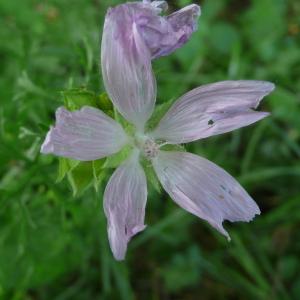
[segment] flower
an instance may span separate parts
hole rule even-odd
[[[102,43],[102,70],[105,87],[114,105],[127,121],[134,125],[135,131],[130,135],[114,120],[98,109],[90,107],[84,107],[79,110],[70,112],[63,108],[59,108],[56,113],[56,125],[49,130],[40,152],[83,161],[90,161],[102,158],[116,153],[129,144],[133,149],[130,155],[114,172],[109,180],[104,193],[104,209],[108,222],[108,233],[110,245],[114,256],[117,260],[124,260],[128,243],[133,236],[145,228],[144,220],[147,197],[147,182],[145,173],[140,162],[141,158],[147,159],[151,163],[160,182],[165,190],[178,205],[193,214],[205,220],[228,238],[230,237],[222,225],[223,220],[236,221],[250,221],[260,211],[257,205],[236,180],[222,169],[206,159],[191,153],[174,151],[165,151],[161,148],[166,144],[177,144],[186,143],[237,129],[251,124],[266,117],[268,113],[255,111],[261,100],[275,88],[272,83],[261,81],[225,81],[201,86],[180,97],[171,107],[153,130],[148,130],[146,124],[153,112],[156,98],[156,85],[151,66],[151,60],[158,53],[168,53],[155,50],[148,46],[144,31],[136,21],[136,4],[144,10],[155,11],[162,6],[163,1],[146,2],[122,5],[110,11],[106,19]],[[112,18],[115,13],[123,18]]]
[[[240,185],[226,172],[211,162],[199,156],[187,152],[165,151],[160,149],[166,142],[172,144],[186,143],[210,136],[227,132],[248,125],[266,117],[268,113],[253,110],[264,96],[271,92],[275,88],[272,83],[257,81],[225,81],[199,87],[184,95],[176,101],[152,132],[143,132],[137,128],[133,136],[128,136],[118,123],[98,109],[90,107],[84,107],[78,111],[70,112],[63,108],[59,108],[56,113],[56,125],[49,131],[41,149],[41,153],[49,153],[82,161],[89,161],[98,159],[114,154],[127,144],[131,144],[134,149],[128,159],[114,172],[107,185],[104,195],[104,208],[108,221],[108,231],[111,248],[116,259],[120,260],[124,259],[128,243],[130,238],[145,228],[144,221],[147,192],[147,186],[145,173],[139,161],[141,156],[151,161],[156,174],[164,189],[177,204],[191,213],[205,220],[228,238],[230,237],[222,225],[223,220],[236,221],[250,221],[260,211],[257,205]],[[133,98],[137,100],[136,107],[140,106],[144,95],[140,94]]]
[[[106,90],[113,99],[114,104],[122,115],[142,130],[146,122],[152,114],[155,104],[156,86],[156,82],[152,72],[151,59],[168,54],[180,47],[188,40],[192,33],[197,27],[197,20],[200,14],[200,7],[197,5],[190,5],[166,17],[162,17],[158,15],[167,5],[165,1],[144,1],[142,2],[135,2],[123,4],[110,9],[106,15],[102,39],[101,56],[102,75]],[[135,99],[136,95],[141,99]],[[140,97],[142,93],[144,97]]]
[[[191,35],[197,28],[197,22],[201,12],[199,6],[194,4],[188,6],[167,16],[160,16],[159,14],[168,8],[167,2],[163,1],[155,1],[145,0],[142,2],[133,2],[119,5],[113,8],[110,8],[106,16],[103,38],[104,44],[108,49],[111,47],[111,33],[114,32],[115,36],[123,49],[128,49],[133,50],[134,47],[135,31],[140,32],[140,37],[149,49],[151,58],[155,58],[167,55],[183,45],[188,41]],[[138,46],[140,41],[135,40]],[[131,30],[134,26],[134,31]]]

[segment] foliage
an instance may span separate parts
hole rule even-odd
[[[158,81],[158,102],[162,108],[188,90],[201,84],[228,79],[260,79],[274,81],[278,88],[263,104],[262,109],[273,112],[271,117],[250,127],[193,143],[188,150],[208,158],[226,169],[243,184],[262,209],[262,215],[249,224],[238,223],[225,225],[232,238],[230,243],[202,221],[178,208],[165,193],[157,193],[160,188],[155,177],[151,178],[146,219],[148,228],[130,243],[127,259],[122,263],[115,262],[109,250],[102,201],[103,189],[112,169],[108,168],[102,173],[104,161],[77,165],[73,161],[60,160],[59,181],[66,176],[79,192],[74,198],[72,188],[66,181],[56,182],[58,158],[38,154],[40,145],[49,127],[54,121],[54,110],[63,104],[60,91],[70,91],[64,94],[66,106],[71,93],[82,93],[78,104],[87,101],[111,115],[115,113],[104,92],[99,71],[100,31],[107,8],[122,2],[118,0],[39,1],[35,0],[11,0],[0,3],[0,198],[0,299],[14,300],[167,299],[270,299],[287,300],[300,298],[299,226],[300,222],[300,99],[300,26],[299,21],[300,5],[298,0],[262,0],[240,1],[235,0],[201,1],[202,11],[198,31],[187,45],[172,55],[155,61],[154,68]],[[190,4],[189,0],[170,1],[171,10]],[[77,168],[82,168],[94,176],[81,178]],[[98,190],[86,187],[93,184]]]

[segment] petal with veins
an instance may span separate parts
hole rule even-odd
[[[56,125],[50,129],[41,148],[41,152],[45,154],[53,154],[64,157],[82,161],[90,161],[102,158],[108,156],[117,152],[127,143],[128,139],[122,127],[116,122],[101,111],[95,108],[89,107],[84,107],[80,110],[71,112],[62,107],[56,110]]]
[[[146,121],[148,120],[152,113],[154,108],[156,96],[156,82],[152,72],[151,61],[151,54],[144,41],[137,27],[136,20],[136,11],[135,6],[138,4],[130,4],[120,5],[114,8],[110,9],[106,16],[102,40],[101,56],[102,74],[105,87],[112,101],[121,114],[130,122],[134,124],[142,130]],[[143,6],[146,4],[138,3]]]
[[[152,14],[146,14],[137,20],[140,31],[151,53],[153,59],[162,56],[168,55],[184,45],[190,38],[193,32],[197,30],[197,22],[200,15],[200,8],[198,5],[192,4],[166,17],[155,15],[158,13]],[[163,7],[163,1],[155,1],[150,4],[157,7]]]
[[[259,104],[263,97],[267,95],[274,90],[274,84],[262,81],[226,81],[205,85],[197,88],[184,95],[176,101],[160,122],[157,128],[151,133],[154,138],[164,139],[171,143],[184,143],[231,131],[251,124],[268,116],[269,114],[265,112],[259,112],[254,110]]]
[[[108,232],[110,245],[115,258],[118,260],[124,260],[128,243],[133,236],[145,228],[144,222],[146,201],[147,199],[147,187],[145,174],[139,163],[137,153],[133,153],[132,157],[130,158],[114,172],[106,187],[104,195],[104,209],[108,222]]]
[[[184,152],[172,152],[160,151],[159,155],[153,161],[153,165],[157,175],[162,185],[169,195],[177,204],[191,213],[205,220],[229,239],[229,235],[222,225],[223,220],[228,220],[232,222],[239,221],[249,221],[253,219],[256,214],[261,214],[257,205],[253,200],[234,178],[221,168],[209,161],[203,158],[193,154]]]

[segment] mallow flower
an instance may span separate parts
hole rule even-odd
[[[159,8],[163,5],[162,1],[144,1],[144,3],[132,3],[119,6],[109,11],[106,19],[102,42],[102,56],[101,61],[104,84],[111,100],[118,111],[135,129],[129,133],[120,124],[100,110],[92,107],[83,107],[79,110],[71,112],[62,107],[56,111],[56,125],[49,130],[40,152],[83,161],[90,161],[113,155],[127,145],[131,146],[132,151],[128,157],[114,172],[108,182],[104,194],[104,210],[107,218],[109,242],[114,256],[117,260],[124,260],[128,243],[135,234],[145,229],[145,210],[147,198],[147,179],[140,160],[147,160],[152,166],[163,188],[177,204],[189,212],[206,221],[229,239],[229,235],[222,225],[224,220],[234,221],[251,221],[260,211],[258,206],[237,181],[224,170],[202,157],[186,152],[164,150],[164,145],[169,144],[173,145],[192,142],[197,140],[224,133],[249,125],[266,117],[269,113],[256,111],[261,100],[275,88],[271,82],[245,80],[237,81],[226,81],[200,86],[185,94],[175,101],[154,129],[148,129],[147,122],[152,115],[156,99],[156,85],[151,66],[151,59],[174,50],[178,46],[178,42],[162,43],[162,39],[153,39],[159,43],[155,47],[148,46],[151,40],[146,28],[157,28],[158,35],[163,29],[156,24],[161,24],[168,20],[157,15]],[[184,28],[190,28],[190,13],[184,19],[179,18],[182,27],[173,32],[192,32]]]

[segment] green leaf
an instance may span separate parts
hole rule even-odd
[[[105,176],[102,166],[106,160],[104,159],[88,162],[82,162],[65,158],[59,158],[59,166],[58,171],[57,182],[60,182],[67,176],[68,181],[72,189],[74,196],[79,193],[84,191],[93,183],[96,190],[101,182]]]
[[[112,114],[113,114],[114,108],[112,103],[110,99],[107,94],[108,93],[101,93],[101,94],[97,96],[96,103],[98,108],[99,108],[103,111],[107,113],[110,112]]]
[[[110,156],[106,158],[105,162],[102,167],[103,169],[110,168],[115,168],[119,166],[129,155],[132,149],[132,146],[130,145],[126,145],[128,146],[122,147],[124,148],[117,153]]]
[[[77,167],[72,170],[72,171],[68,172],[68,179],[72,189],[73,193],[74,196],[86,190],[90,185],[93,181],[94,177],[93,172],[93,167],[92,162],[80,162]]]
[[[75,88],[70,90],[64,91],[62,91],[62,93],[64,100],[65,105],[67,109],[71,111],[80,109],[80,108],[84,106],[88,106],[97,107],[97,97],[94,92],[89,91],[85,88]]]
[[[56,182],[60,182],[64,179],[68,172],[72,171],[80,162],[75,160],[68,159],[66,158],[60,157],[59,160],[58,170],[58,174],[57,177]]]

